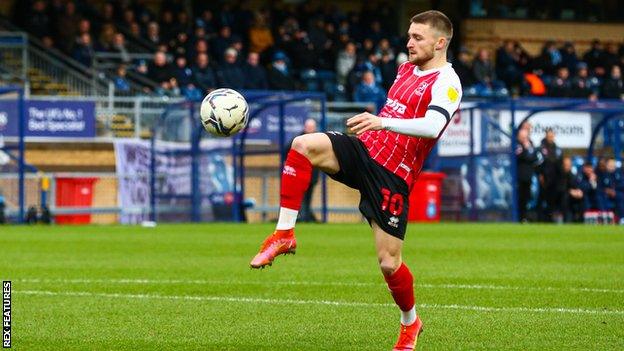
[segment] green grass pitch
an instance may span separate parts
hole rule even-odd
[[[366,224],[297,225],[298,249],[296,256],[279,256],[271,268],[251,271],[248,263],[273,225],[204,224],[200,225],[160,225],[155,228],[125,226],[45,227],[0,227],[0,278],[13,281],[12,341],[14,350],[390,350],[397,337],[399,316],[377,267],[372,235]],[[413,225],[409,225],[403,256],[415,276],[417,310],[425,324],[417,350],[624,350],[624,228],[612,226],[580,226],[477,224]]]

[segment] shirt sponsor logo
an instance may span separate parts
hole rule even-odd
[[[401,114],[405,113],[406,109],[406,105],[403,104],[397,101],[390,98],[387,98],[386,105],[387,106],[398,113]]]

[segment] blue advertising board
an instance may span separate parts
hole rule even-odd
[[[278,106],[269,106],[261,112],[249,122],[247,133],[247,140],[259,141],[274,144],[279,140],[280,115]],[[303,104],[288,104],[284,106],[284,120],[285,140],[287,143],[302,132],[305,121],[311,110],[310,106]]]
[[[26,119],[25,128],[25,136],[30,137],[95,137],[95,103],[91,101],[69,101],[37,100],[25,100],[24,105]],[[16,100],[0,100],[0,134],[7,136],[18,136],[18,105]]]

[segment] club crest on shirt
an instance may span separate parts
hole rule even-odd
[[[422,82],[416,89],[415,94],[420,96],[421,95],[423,94],[429,85],[429,82]]]

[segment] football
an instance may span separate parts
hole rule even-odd
[[[248,104],[243,96],[235,90],[222,88],[213,91],[206,96],[201,103],[200,112],[200,116],[202,124],[207,131],[216,136],[223,137],[232,136],[241,130],[247,125],[249,112]]]

